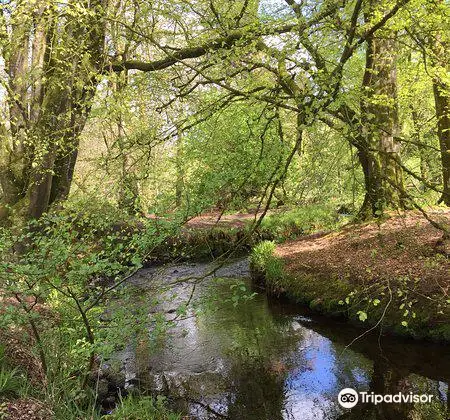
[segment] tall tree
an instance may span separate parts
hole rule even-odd
[[[9,79],[2,82],[6,89],[9,108],[9,121],[3,124],[0,148],[0,167],[1,183],[0,216],[5,219],[12,211],[26,218],[39,218],[52,203],[66,198],[69,192],[78,151],[79,136],[85,125],[101,75],[105,71],[121,71],[128,69],[147,71],[163,70],[185,59],[198,58],[212,51],[231,48],[239,42],[248,42],[267,33],[283,33],[291,31],[294,26],[290,24],[259,26],[244,30],[239,28],[222,31],[219,36],[192,46],[189,39],[174,47],[164,47],[150,35],[146,36],[123,21],[125,36],[133,39],[138,36],[150,43],[153,49],[162,52],[163,58],[151,61],[129,60],[122,55],[123,51],[115,51],[117,60],[106,56],[105,45],[108,0],[72,1],[62,4],[53,0],[40,1],[34,0],[28,2],[18,1],[1,5],[1,17],[5,28],[1,35],[1,47]],[[248,2],[243,2],[243,16],[247,15]]]
[[[2,51],[9,79],[4,82],[8,95],[10,133],[3,129],[0,165],[3,215],[13,208],[27,217],[40,217],[52,202],[66,198],[69,191],[78,149],[78,138],[85,124],[96,89],[99,72],[102,66],[105,31],[105,14],[106,0],[79,1],[70,1],[63,6],[51,1],[19,2],[2,7],[4,21],[9,28],[8,37],[3,39]]]
[[[122,36],[144,44],[124,56],[122,51],[114,51],[110,44],[105,49],[106,28],[107,14],[107,0],[69,1],[63,4],[51,0],[13,3],[2,6],[3,18],[9,28],[3,35],[3,50],[9,78],[5,83],[8,92],[9,114],[9,130],[3,130],[0,170],[2,177],[2,209],[13,208],[28,217],[39,217],[53,202],[64,199],[69,191],[78,150],[78,139],[87,119],[101,74],[106,71],[138,70],[148,72],[162,70],[175,65],[188,68],[192,75],[192,89],[207,84],[218,86],[236,97],[241,96],[269,102],[271,105],[297,112],[302,123],[312,124],[316,115],[333,102],[340,89],[343,68],[354,52],[406,4],[409,0],[400,0],[373,25],[358,34],[358,19],[363,1],[353,1],[348,8],[346,2],[333,2],[326,0],[301,5],[293,1],[286,1],[296,17],[294,22],[290,13],[279,19],[263,21],[254,18],[259,4],[255,1],[239,1],[231,8],[213,7],[216,3],[208,2],[216,22],[208,28],[201,22],[202,34],[187,26],[182,17],[177,17],[177,9],[173,9],[174,21],[168,25],[165,20],[158,26],[158,16],[150,15],[155,10],[170,8],[174,4],[157,2],[145,8],[135,8],[135,13],[147,13],[156,23],[145,29],[149,20],[145,14],[135,26],[121,21],[124,31]],[[341,17],[348,20],[345,30],[336,25],[338,35],[342,43],[336,66],[331,68],[320,50],[311,42],[317,29],[324,30]],[[228,84],[228,80],[247,71],[259,70],[263,68],[278,79],[272,86],[252,86],[244,91],[237,85]],[[261,63],[249,63],[249,56],[258,54],[256,44],[265,36],[278,36],[289,33],[293,34],[284,52],[262,45],[267,58]],[[235,47],[227,69],[227,77],[223,78],[224,52]],[[315,63],[315,68],[297,56],[306,52]],[[235,70],[242,50],[242,70]],[[208,4],[200,1],[182,7],[189,7]],[[294,44],[299,42],[303,47],[295,52]],[[190,22],[193,18],[191,12],[185,16]],[[146,62],[149,55],[157,58]],[[390,153],[389,145],[385,143],[385,149]],[[115,56],[107,58],[106,51]],[[200,36],[199,41],[194,41],[196,35]],[[220,60],[212,55],[217,52]],[[195,60],[204,56],[205,61]],[[173,33],[166,30],[173,27]]]
[[[450,61],[448,57],[448,52],[450,48],[450,42],[446,38],[449,34],[444,34],[439,31],[432,38],[431,44],[432,56],[432,61],[434,69],[433,82],[433,87],[438,134],[441,153],[442,174],[443,182],[443,191],[440,200],[450,207],[450,79],[449,75],[450,69]]]
[[[450,14],[448,3],[443,0],[436,0],[422,4],[418,3],[416,18],[408,29],[409,34],[421,50],[427,71],[432,80],[437,128],[440,150],[440,156],[442,172],[442,194],[439,201],[450,207],[450,79],[449,75],[450,63],[448,52],[450,45]]]
[[[400,144],[396,139],[400,133],[397,98],[396,38],[396,33],[385,28],[368,37],[366,51],[366,61],[362,84],[361,111],[361,134],[359,138],[359,156],[365,177],[366,189],[365,199],[360,214],[364,217],[369,211],[373,214],[381,214],[386,207],[405,208],[402,196],[404,190],[402,169],[400,165]],[[366,22],[370,22],[376,13],[384,10],[387,6],[371,0],[365,15]]]

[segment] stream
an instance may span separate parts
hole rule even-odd
[[[358,420],[449,419],[450,354],[448,346],[384,336],[380,336],[379,331],[368,334],[348,345],[365,331],[339,320],[322,317],[285,300],[267,297],[263,291],[251,287],[248,259],[242,258],[228,263],[202,280],[196,279],[211,271],[214,263],[185,263],[141,270],[131,280],[131,284],[138,292],[141,305],[147,305],[151,318],[149,338],[145,344],[138,342],[130,343],[117,355],[123,366],[128,387],[135,387],[144,392],[165,394],[175,409],[188,413],[191,419],[253,419],[258,420],[297,419],[353,419]],[[357,404],[353,409],[345,409],[338,404],[337,395],[342,388],[386,394],[408,393],[433,395],[430,403],[407,403]],[[167,331],[159,331],[166,322],[170,323]]]

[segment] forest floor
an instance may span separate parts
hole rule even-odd
[[[336,232],[320,235],[309,235],[299,239],[285,242],[277,247],[276,253],[284,262],[285,270],[289,273],[306,272],[328,277],[345,272],[354,282],[371,281],[381,278],[395,278],[406,276],[420,279],[420,291],[425,294],[439,292],[448,297],[450,292],[450,260],[441,254],[440,239],[443,233],[434,227],[418,213],[409,212],[402,215],[394,216],[379,223],[374,222],[360,225],[351,224]],[[430,216],[450,224],[450,211],[430,213]]]

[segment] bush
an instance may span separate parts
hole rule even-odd
[[[175,222],[155,226],[154,221],[141,220],[137,227],[135,217],[128,218],[118,210],[115,214],[109,205],[101,206],[93,202],[88,210],[73,203],[43,216],[37,221],[32,221],[19,232],[14,229],[0,228],[0,327],[8,331],[15,331],[24,336],[24,340],[39,358],[46,382],[45,386],[33,388],[34,396],[46,400],[49,406],[54,407],[56,418],[85,418],[86,410],[94,410],[95,394],[89,387],[89,378],[98,368],[100,354],[104,358],[119,345],[127,342],[142,331],[147,331],[148,314],[144,305],[139,310],[132,288],[122,288],[122,282],[140,268],[148,252],[163,242],[175,227]],[[2,393],[12,393],[18,386],[17,371],[0,367],[0,377]],[[115,310],[113,320],[107,329],[101,316],[119,300],[123,311]]]
[[[14,397],[19,395],[25,383],[25,377],[21,374],[17,368],[12,368],[7,364],[5,354],[5,348],[2,346],[0,346],[0,399],[4,397]]]

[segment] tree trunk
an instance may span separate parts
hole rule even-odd
[[[442,174],[443,180],[443,192],[439,202],[443,202],[448,206],[450,206],[450,90],[449,86],[435,78],[433,85],[438,132],[439,141],[441,153]]]
[[[380,215],[383,209],[382,205],[384,193],[383,188],[381,168],[380,164],[376,155],[373,151],[370,151],[365,139],[361,139],[357,144],[358,158],[362,168],[364,176],[365,191],[365,195],[363,203],[358,213],[358,218],[362,220],[368,219],[374,216]]]
[[[442,194],[438,202],[450,206],[450,84],[448,80],[448,75],[450,68],[448,56],[448,52],[450,45],[448,35],[443,32],[441,20],[436,19],[431,34],[427,38],[422,40],[423,46],[427,46],[431,52],[429,56],[433,67],[433,88],[437,126],[440,149],[442,172],[442,179],[443,189]],[[431,17],[436,11],[438,15],[445,10],[445,0],[438,0],[433,6],[427,10]],[[437,6],[437,10],[433,8]]]
[[[405,206],[402,196],[404,189],[402,168],[397,164],[400,160],[400,145],[395,139],[400,131],[397,104],[397,89],[396,48],[395,33],[390,32],[381,34],[377,33],[367,38],[366,65],[362,84],[363,96],[361,102],[361,132],[358,139],[358,154],[365,178],[366,193],[363,205],[360,212],[361,216],[367,215],[369,208],[374,216],[381,215],[386,208],[404,208]],[[374,11],[374,2],[372,2],[371,9],[366,15],[366,20],[370,20]]]
[[[16,210],[26,218],[37,218],[47,211],[52,202],[65,199],[69,193],[78,149],[78,138],[84,126],[94,96],[103,58],[105,0],[96,0],[88,2],[76,2],[81,9],[80,17],[66,16],[50,2],[45,2],[37,9],[33,3],[22,2],[15,12],[24,21],[11,27],[9,41],[2,51],[9,76],[8,96],[10,131],[3,130],[0,148],[1,202],[0,217],[7,217],[11,208]],[[84,9],[90,9],[90,13],[83,13]]]

